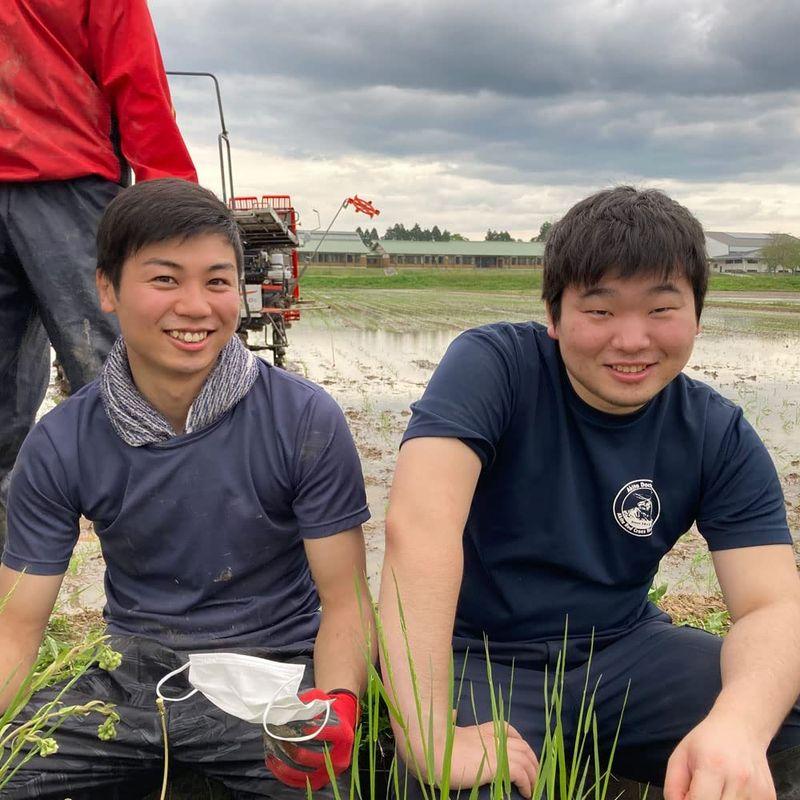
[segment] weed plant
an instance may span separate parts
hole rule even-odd
[[[718,610],[716,611],[710,611],[702,617],[691,616],[679,621],[678,625],[688,625],[694,627],[699,628],[717,636],[724,636],[730,628],[731,624],[730,613],[726,610]]]
[[[94,623],[88,626],[76,626],[74,620],[67,615],[56,611],[52,614],[45,632],[34,667],[34,671],[42,672],[62,655],[81,642],[99,640],[103,635],[105,625],[101,622]],[[82,672],[92,664],[92,650],[88,649],[66,666],[64,674],[55,673],[52,677],[49,685],[74,677],[78,670]]]
[[[66,643],[50,634],[46,636],[36,662],[24,679],[8,706],[0,716],[0,790],[4,787],[16,772],[36,755],[46,757],[58,751],[57,730],[67,719],[97,714],[105,718],[97,728],[97,736],[105,741],[114,738],[119,717],[113,705],[98,699],[75,705],[65,705],[63,700],[71,688],[89,668],[96,664],[107,671],[118,667],[122,656],[110,648],[103,634],[93,633],[79,643]],[[57,683],[62,685],[53,698],[39,706],[24,721],[20,719],[21,713],[38,692]],[[0,684],[0,691],[4,690],[13,678],[13,673]],[[1,616],[10,595],[0,600]]]
[[[715,609],[711,608],[700,614],[683,614],[677,615],[670,610],[674,623],[679,626],[689,626],[698,628],[717,636],[724,636],[729,630],[732,623],[728,609]],[[657,585],[652,585],[648,593],[648,600],[658,606],[667,594],[668,584],[664,583]]]

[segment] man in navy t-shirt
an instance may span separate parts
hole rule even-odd
[[[8,538],[0,569],[0,598],[9,597],[0,617],[0,708],[5,709],[33,661],[78,536],[81,515],[93,521],[106,563],[106,619],[114,646],[123,652],[122,666],[110,673],[94,668],[60,699],[66,705],[97,699],[115,703],[121,717],[116,742],[99,742],[95,724],[72,718],[57,730],[58,754],[31,760],[3,790],[8,798],[140,797],[160,779],[164,753],[156,701],[156,682],[187,662],[188,652],[228,651],[305,665],[301,700],[324,700],[331,713],[317,739],[289,747],[264,734],[262,727],[217,708],[210,690],[169,706],[169,755],[223,781],[239,797],[303,796],[307,782],[318,792],[329,782],[323,749],[327,743],[337,774],[349,765],[360,694],[366,682],[365,631],[369,630],[362,523],[369,517],[358,455],[340,408],[320,387],[255,358],[238,339],[242,248],[232,213],[210,192],[184,180],[166,179],[139,184],[122,192],[108,207],[98,231],[98,289],[103,310],[116,313],[122,332],[98,379],[47,414],[26,439],[13,472],[8,510]],[[265,679],[251,661],[234,660],[233,673],[217,672],[223,691],[235,691],[240,680],[253,687],[241,703],[285,701],[277,695],[258,696]],[[185,675],[162,692],[170,698],[188,693]],[[283,736],[296,737],[310,731],[301,723]],[[310,727],[316,733],[323,723],[321,716]],[[285,685],[284,669],[274,679]]]
[[[573,742],[584,685],[596,686],[598,751],[608,759],[627,690],[631,684],[616,750],[615,772],[665,787],[666,800],[748,798],[795,797],[800,789],[800,713],[794,705],[800,692],[800,588],[779,480],[767,451],[738,408],[710,388],[683,375],[696,336],[708,279],[703,231],[690,212],[659,192],[618,187],[578,202],[554,228],[546,246],[543,285],[548,325],[496,323],[468,331],[454,340],[413,410],[400,453],[390,499],[381,604],[398,705],[412,733],[400,746],[408,762],[433,765],[425,780],[439,782],[450,709],[448,682],[452,638],[456,676],[465,675],[450,764],[451,788],[489,782],[497,773],[484,641],[488,641],[493,684],[502,686],[506,702],[513,682],[507,749],[509,777],[519,792],[529,797],[545,735],[545,674],[554,674],[566,629],[563,723],[567,742]],[[707,544],[734,623],[724,641],[696,629],[676,626],[647,599],[660,560],[695,522]],[[416,706],[406,661],[406,634],[418,676]],[[402,633],[396,596],[402,601],[407,634]]]

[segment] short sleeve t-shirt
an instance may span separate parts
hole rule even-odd
[[[497,323],[465,332],[453,342],[413,411],[403,442],[416,437],[457,437],[479,456],[482,467],[464,533],[464,574],[456,615],[455,636],[474,639],[487,635],[494,642],[535,642],[562,638],[567,617],[570,635],[623,631],[654,611],[646,597],[660,560],[695,521],[711,550],[791,542],[780,485],[769,453],[737,407],[708,386],[680,374],[644,407],[629,415],[610,415],[588,406],[572,389],[557,347],[542,325],[531,323]]]
[[[132,448],[116,435],[105,412],[96,380],[45,416],[26,439],[12,474],[8,509],[8,539],[2,562],[12,569],[39,575],[56,575],[65,572],[77,537],[80,514],[93,521],[106,563],[106,617],[110,632],[148,636],[177,649],[253,646],[308,649],[318,630],[320,604],[304,551],[303,540],[329,536],[358,525],[369,518],[359,459],[342,411],[323,389],[260,361],[257,382],[239,403],[205,429],[157,444]]]

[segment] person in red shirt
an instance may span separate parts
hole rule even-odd
[[[118,334],[116,319],[100,311],[94,288],[96,226],[106,205],[130,179],[130,168],[138,181],[171,176],[197,182],[195,168],[176,124],[164,68],[146,0],[6,0],[0,4],[0,362],[0,546],[4,540],[6,499],[10,470],[44,396],[49,376],[49,338],[74,392],[95,377]]]

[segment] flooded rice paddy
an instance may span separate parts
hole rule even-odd
[[[465,328],[498,320],[545,320],[542,303],[523,292],[454,292],[433,290],[338,289],[305,293],[301,320],[291,328],[288,368],[326,387],[345,411],[362,459],[372,518],[366,525],[369,576],[373,589],[377,589],[383,550],[383,525],[397,446],[408,419],[410,403],[419,397],[448,344]],[[704,328],[685,373],[709,384],[743,407],[746,415],[768,445],[783,483],[791,529],[800,537],[800,295],[711,295],[703,318]],[[697,532],[688,532],[665,562],[657,581],[668,584],[668,591],[692,597],[717,595],[718,589],[708,555]],[[103,603],[98,583],[103,573],[96,542],[89,534],[83,536],[63,592],[71,605],[97,607]]]
[[[382,529],[397,446],[408,419],[408,407],[420,394],[449,343],[465,328],[498,320],[545,320],[542,303],[523,293],[438,292],[434,290],[385,290],[365,289],[317,291],[310,295],[300,323],[291,330],[290,368],[325,386],[345,410],[361,454],[373,518],[367,525],[370,580],[376,587],[382,555]],[[792,530],[798,535],[800,520],[800,297],[735,296],[727,293],[719,299],[711,295],[703,319],[703,330],[685,373],[709,384],[743,407],[747,417],[766,442],[775,461],[785,491]],[[718,592],[710,561],[699,535],[692,530],[665,563],[657,580],[669,584],[669,590],[708,595]]]

